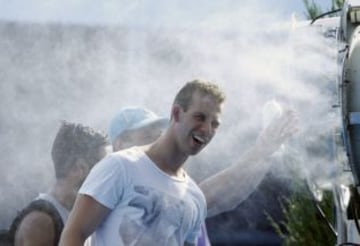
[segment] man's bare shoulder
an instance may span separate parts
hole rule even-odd
[[[28,245],[39,245],[37,246],[46,245],[53,245],[54,243],[53,241],[55,237],[54,224],[52,217],[46,213],[39,211],[32,211],[24,217],[19,225],[15,235],[15,246]]]

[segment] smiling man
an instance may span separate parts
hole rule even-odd
[[[152,144],[140,147],[134,147],[113,153],[99,163],[91,172],[81,189],[61,238],[60,245],[65,246],[82,245],[87,237],[94,232],[92,243],[96,245],[111,245],[115,242],[119,245],[176,245],[195,245],[206,216],[206,203],[204,195],[199,188],[183,169],[183,165],[189,156],[197,154],[211,141],[220,123],[221,109],[225,98],[223,93],[217,85],[213,83],[196,80],[184,85],[176,96],[172,106],[169,125],[165,132]]]

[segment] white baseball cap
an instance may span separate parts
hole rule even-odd
[[[112,143],[113,143],[115,139],[125,131],[139,129],[143,127],[158,124],[162,125],[165,127],[168,125],[169,119],[167,118],[160,117],[153,112],[145,108],[139,107],[128,107],[121,109],[119,113],[113,118],[109,126],[108,135]]]

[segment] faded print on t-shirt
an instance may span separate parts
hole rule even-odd
[[[128,202],[128,206],[139,211],[141,215],[139,219],[135,219],[131,216],[125,215],[124,216],[119,226],[119,234],[125,245],[132,245],[136,246],[145,245],[152,245],[156,243],[159,245],[181,245],[179,236],[180,232],[178,231],[183,223],[186,206],[182,200],[147,187],[141,186],[135,186],[133,191],[137,194]]]

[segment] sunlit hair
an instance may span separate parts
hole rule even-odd
[[[192,97],[195,92],[200,94],[201,95],[206,96],[211,95],[218,104],[222,104],[223,103],[225,99],[225,95],[224,93],[217,84],[208,81],[198,80],[192,80],[194,81],[187,82],[180,90],[175,97],[174,102],[173,104],[177,104],[181,106],[185,112],[186,111],[187,111],[192,102]]]
[[[104,146],[108,144],[107,138],[104,134],[89,127],[74,123],[63,121],[61,125],[53,143],[52,148],[51,154],[55,169],[55,174],[57,179],[63,178],[67,175],[71,168],[76,162],[77,158],[83,158],[91,167],[96,164],[99,160],[99,148]]]

